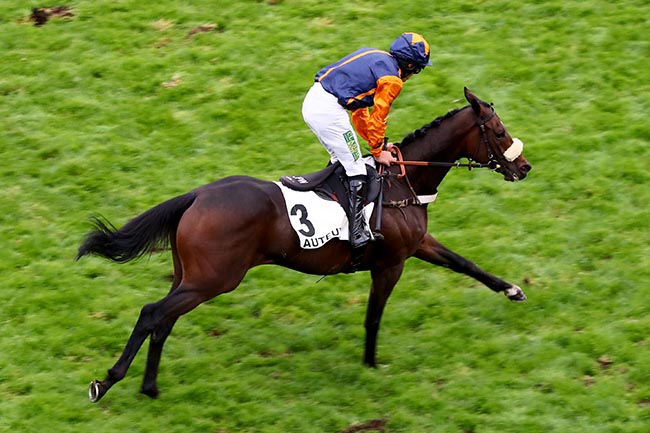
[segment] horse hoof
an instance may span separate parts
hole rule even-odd
[[[88,393],[90,402],[95,403],[102,397],[102,395],[100,387],[100,382],[96,380],[94,380],[90,383]]]
[[[521,288],[515,285],[514,285],[508,289],[506,289],[504,293],[506,297],[512,301],[517,302],[523,302],[527,300],[526,296]]]
[[[159,395],[159,390],[156,388],[148,389],[142,388],[141,391],[141,393],[153,399],[156,399]]]

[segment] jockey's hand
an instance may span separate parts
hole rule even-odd
[[[380,154],[378,156],[374,156],[374,159],[379,163],[389,166],[392,164],[390,163],[397,161],[390,151],[386,150],[382,150]]]

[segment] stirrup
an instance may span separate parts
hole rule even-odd
[[[355,236],[353,235],[351,240],[350,241],[351,245],[356,249],[364,246],[369,243],[372,239],[372,238],[369,232],[364,231],[363,234],[366,236]]]

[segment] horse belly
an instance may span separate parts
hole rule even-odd
[[[282,266],[304,273],[316,275],[331,275],[350,271],[352,258],[351,249],[347,242],[336,240],[331,240],[322,247],[317,249],[303,249],[299,247],[296,236],[296,240],[295,247],[287,251],[279,257],[276,257],[273,263]]]

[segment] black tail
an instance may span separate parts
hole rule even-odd
[[[95,229],[88,233],[78,252],[77,259],[87,255],[94,254],[118,262],[123,263],[153,252],[159,248],[167,246],[170,236],[175,232],[182,215],[192,204],[197,196],[194,191],[189,193],[173,198],[154,207],[131,220],[120,229],[116,229],[112,224],[103,218],[93,217],[92,221]]]

